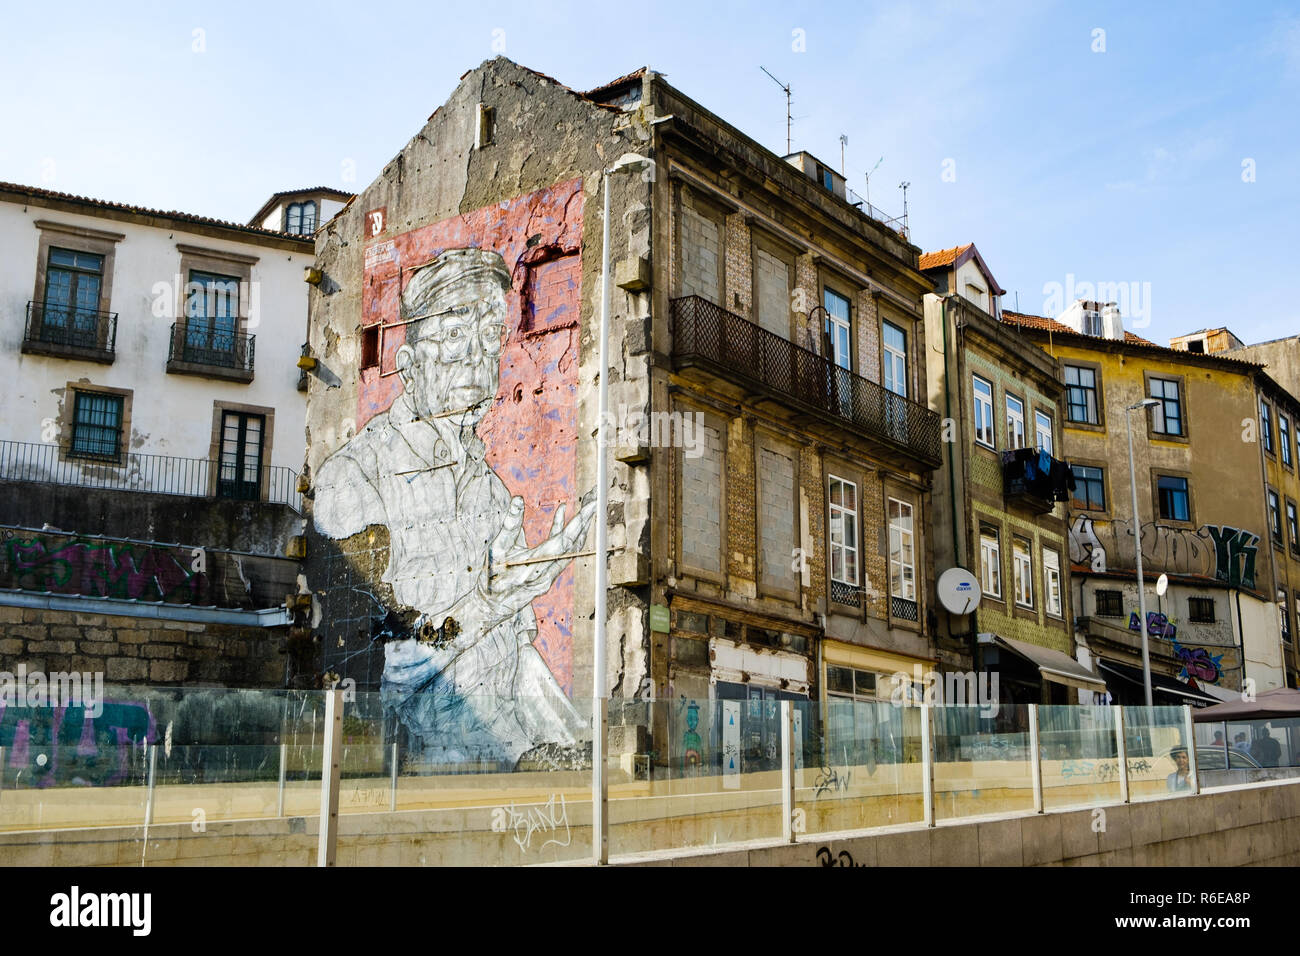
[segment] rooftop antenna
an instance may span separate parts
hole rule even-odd
[[[910,186],[910,182],[905,181],[900,183],[899,187],[903,193],[903,213],[904,231],[910,238],[910,233],[908,220],[907,191]]]
[[[841,176],[846,178],[845,167],[845,150],[848,140],[847,134],[841,134],[839,138],[841,147]]]
[[[883,161],[883,154],[872,169],[865,174],[866,184],[866,193],[865,197],[867,206],[870,207],[869,190],[870,177],[879,167]]]
[[[764,67],[760,65],[760,69],[770,77],[784,91],[787,101],[787,156],[792,152],[791,143],[791,123],[792,119],[791,110],[791,89],[789,85],[783,83],[779,80]]]

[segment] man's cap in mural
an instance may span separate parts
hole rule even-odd
[[[495,251],[472,248],[448,250],[426,265],[415,270],[402,293],[401,304],[404,319],[433,318],[458,305],[508,292],[511,286],[511,276],[502,256]],[[427,329],[436,328],[437,323],[413,322],[408,329],[408,342],[417,338]]]

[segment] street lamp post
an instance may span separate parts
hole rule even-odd
[[[1143,677],[1146,707],[1153,707],[1153,701],[1149,653],[1149,643],[1145,600],[1141,546],[1141,525],[1139,512],[1130,414],[1133,410],[1153,407],[1160,403],[1155,399],[1149,398],[1126,407],[1126,419],[1134,527],[1137,583],[1142,649]]]
[[[606,814],[608,792],[605,762],[605,738],[603,712],[606,689],[605,684],[606,616],[608,540],[607,436],[605,430],[608,417],[608,333],[611,293],[609,278],[610,266],[610,176],[617,172],[654,165],[650,159],[635,153],[626,153],[603,172],[601,186],[603,194],[601,299],[599,338],[599,387],[597,441],[595,578],[594,585],[593,681],[593,752],[593,857],[597,864],[608,862]]]

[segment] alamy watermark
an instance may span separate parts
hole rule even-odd
[[[102,672],[58,672],[28,671],[26,664],[19,664],[16,672],[0,671],[0,700],[6,708],[52,708],[83,707],[88,717],[95,719],[102,715],[104,698],[104,676]]]
[[[901,671],[893,673],[890,700],[896,706],[915,704],[962,706],[979,706],[983,718],[994,718],[999,712],[999,677],[997,671],[969,672],[950,671],[942,674],[932,670],[923,671],[920,664],[914,664],[912,675]]]
[[[1048,317],[1058,317],[1072,304],[1078,300],[1114,304],[1131,328],[1145,328],[1150,326],[1152,317],[1151,306],[1151,285],[1150,281],[1102,282],[1077,281],[1074,273],[1068,273],[1064,284],[1053,281],[1044,284],[1042,314]]]
[[[646,412],[642,409],[620,405],[617,412],[609,411],[599,423],[598,438],[602,446],[618,446],[660,448],[681,448],[686,458],[698,458],[704,454],[704,416],[701,412],[657,411]]]

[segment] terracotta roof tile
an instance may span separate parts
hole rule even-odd
[[[1002,319],[1003,324],[1024,328],[1050,332],[1054,335],[1062,335],[1080,339],[1097,340],[1098,337],[1085,335],[1051,318],[1003,310]],[[1199,358],[1208,358],[1249,367],[1258,367],[1258,363],[1227,357],[1217,353],[1191,353],[1184,350],[1171,349],[1148,340],[1126,330],[1124,340],[1126,344],[1139,346],[1147,350],[1156,350],[1182,356],[1195,355]]]
[[[949,266],[974,243],[968,243],[966,244],[935,252],[922,253],[919,259],[919,269],[923,271],[934,268]]]

